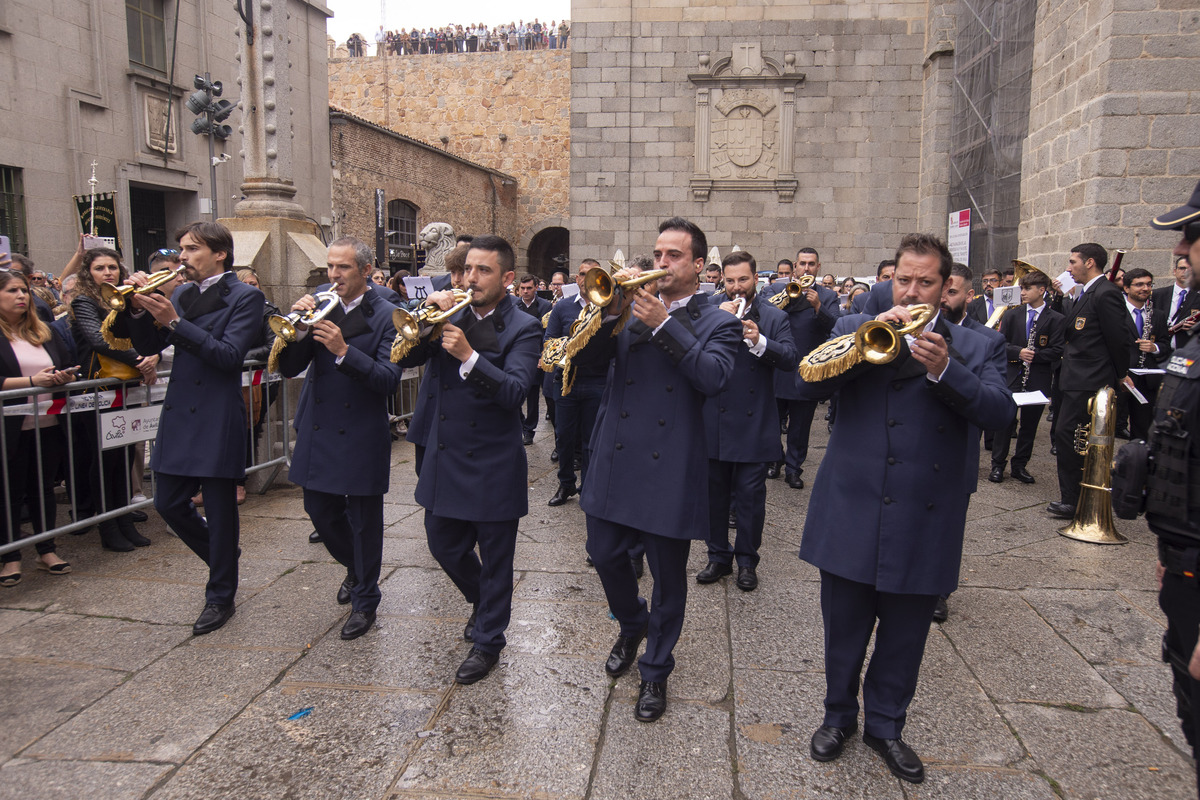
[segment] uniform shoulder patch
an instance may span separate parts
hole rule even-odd
[[[1166,367],[1168,373],[1179,375],[1188,378],[1196,378],[1200,377],[1200,360],[1194,359],[1179,355],[1173,355],[1170,359]]]

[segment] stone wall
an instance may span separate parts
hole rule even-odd
[[[1147,222],[1157,214],[1186,200],[1200,173],[1200,133],[1195,122],[1200,105],[1200,10],[1192,0],[1039,0],[1029,131],[1022,163],[1021,257],[1055,274],[1065,267],[1070,246],[1086,241],[1132,250],[1123,263],[1149,269],[1157,275],[1169,275],[1169,252],[1179,237],[1172,233],[1151,231]]]
[[[517,212],[513,237],[520,263],[530,239],[547,226],[568,226],[570,138],[568,105],[570,96],[570,50],[391,57],[380,59],[330,59],[329,76],[330,103],[377,124],[438,147],[451,154],[516,177]],[[424,208],[420,196],[411,199]]]
[[[492,233],[513,241],[518,234],[516,187],[512,177],[479,166],[350,115],[335,111],[330,113],[331,155],[333,167],[333,198],[336,235],[353,235],[375,247],[375,190],[383,189],[387,200],[404,200],[417,207],[417,231],[432,222],[448,222],[459,233],[483,234]]]
[[[807,245],[817,248],[828,271],[873,275],[874,267],[917,224],[927,3],[921,2],[771,2],[753,7],[722,5],[692,7],[682,3],[637,4],[595,0],[573,4],[571,261],[587,256],[608,257],[617,247],[629,254],[651,250],[658,221],[677,213],[697,221],[723,253],[737,243],[766,265]],[[705,200],[695,189],[699,90],[709,86],[713,98],[730,89],[714,71],[743,44],[758,45],[761,57],[783,75],[803,74],[794,96],[794,125],[782,124],[789,98],[763,112],[763,125],[778,136],[771,144],[782,160],[764,175],[778,185],[764,189],[713,189]],[[790,202],[782,182],[790,174],[798,186]],[[707,145],[719,162],[720,129]],[[716,100],[708,111],[714,125],[723,124]],[[709,72],[702,87],[688,76]]]

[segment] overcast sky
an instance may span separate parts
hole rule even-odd
[[[535,17],[545,24],[552,20],[559,21],[570,15],[570,0],[514,0],[508,3],[479,0],[445,0],[428,3],[403,3],[396,0],[327,0],[327,5],[334,14],[327,22],[328,34],[341,44],[355,31],[364,35],[373,46],[373,35],[382,23],[386,30],[439,27],[449,24],[483,24],[489,27],[507,22],[532,21]]]

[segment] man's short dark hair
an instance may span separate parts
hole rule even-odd
[[[1123,278],[1123,285],[1128,290],[1136,280],[1149,277],[1153,280],[1153,275],[1146,269],[1138,267],[1125,271]]]
[[[721,266],[715,263],[710,263],[706,265],[706,272],[717,271],[722,271],[724,260]]]
[[[729,266],[746,263],[750,264],[752,276],[757,273],[756,261],[750,253],[746,251],[737,251],[728,254],[722,260],[722,272]]]
[[[1051,285],[1050,278],[1044,273],[1038,270],[1031,270],[1022,277],[1019,283],[1022,288],[1030,288],[1034,286],[1041,286],[1045,291],[1049,289]]]
[[[998,268],[992,267],[987,267],[981,274],[981,276],[995,275],[995,276],[999,277],[1003,274],[1001,272]]]
[[[555,275],[561,275],[565,284],[570,278],[569,274],[563,270],[555,270],[551,275],[551,283]]]
[[[333,241],[329,244],[329,248],[340,247],[348,247],[352,248],[355,254],[355,262],[357,267],[362,270],[373,265],[374,261],[374,256],[370,247],[364,241],[352,236],[343,236]]]
[[[973,272],[968,266],[959,262],[953,262],[950,271],[950,276],[960,277],[968,284],[973,283]]]
[[[189,234],[214,252],[225,252],[225,257],[222,263],[224,271],[232,270],[234,261],[233,238],[231,231],[220,223],[208,221],[199,221],[188,224],[175,233],[175,239],[180,242],[183,236]]]
[[[29,279],[34,268],[34,262],[29,258],[19,253],[10,253],[12,264],[16,266],[18,271],[22,273]],[[119,262],[119,254],[117,258]]]
[[[531,274],[525,273],[527,274],[522,275],[517,284],[519,286],[529,283],[537,283],[538,279],[537,277]]]
[[[585,258],[581,260],[581,266],[585,264],[589,265],[592,267],[600,267],[601,265],[599,261],[593,258]]]
[[[814,248],[810,247],[804,247],[797,251],[797,261],[799,260],[799,256],[803,254],[810,254],[816,257],[816,259],[819,263],[820,260],[818,252]]]
[[[501,237],[493,235],[483,235],[470,240],[469,249],[476,249],[496,253],[498,261],[503,272],[513,271],[515,267],[515,254],[510,244]]]
[[[920,233],[912,233],[904,236],[895,254],[895,259],[897,266],[902,254],[909,253],[916,255],[937,255],[941,261],[939,270],[943,283],[949,278],[953,262],[953,258],[948,248],[942,239],[932,234]]]
[[[1106,249],[1102,246],[1096,243],[1089,242],[1078,245],[1072,248],[1070,252],[1079,254],[1082,260],[1086,262],[1089,259],[1094,260],[1097,268],[1103,270],[1107,264],[1108,258]]]
[[[685,232],[691,236],[691,251],[693,259],[706,257],[708,246],[705,234],[696,224],[682,217],[676,216],[663,221],[658,228],[659,235],[669,230]]]
[[[876,278],[880,279],[885,269],[889,267],[895,268],[896,264],[896,259],[885,259],[880,261],[877,267]]]
[[[776,266],[778,271],[778,267],[786,264],[790,268],[794,268],[794,262],[788,259],[782,259],[778,261]]]

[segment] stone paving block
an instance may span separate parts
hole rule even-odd
[[[0,609],[0,633],[6,632],[13,629],[30,622],[42,618],[40,614],[30,611]]]
[[[90,796],[107,800],[139,800],[172,768],[168,765],[132,763],[47,761],[16,759],[0,766],[0,782],[5,788],[6,796],[25,799],[78,797],[85,791]]]
[[[1138,563],[1117,559],[1070,559],[1059,556],[1028,557],[1011,552],[989,556],[963,556],[960,571],[960,585],[1006,589],[1045,588],[1084,589],[1101,589],[1150,588],[1153,584],[1153,564]]]
[[[12,701],[0,707],[0,761],[5,761],[29,746],[41,737],[67,721],[121,683],[124,674],[112,670],[40,663],[3,657],[0,661],[0,683]]]
[[[423,533],[419,538],[396,538],[385,536],[383,543],[383,550],[382,557],[384,565],[399,567],[417,567],[429,569],[441,569],[429,551],[428,544]]]
[[[1032,704],[1014,704],[1000,707],[1002,712],[1048,776],[1056,781],[1064,798],[1120,797],[1124,800],[1157,800],[1168,797],[1183,798],[1195,791],[1195,771],[1191,762],[1168,744],[1138,715],[1122,710],[1105,710],[1087,713]]]
[[[255,524],[244,518],[241,523],[240,545],[243,559],[258,558],[299,561],[316,560],[332,560],[324,546],[310,543],[308,537],[314,529],[309,518],[293,519],[284,517]],[[302,502],[297,498],[296,504]]]
[[[972,518],[972,514],[981,505],[972,497],[964,539],[964,555],[990,555],[1009,552],[1026,545],[1059,538],[1054,528],[1042,524],[1045,518],[1041,505],[1009,513],[991,506],[983,508],[991,513],[983,516]]]
[[[1024,749],[1013,736],[998,711],[937,625],[928,638],[915,696],[909,710],[904,736],[926,762],[1003,767],[1014,765],[1026,755]]]
[[[619,632],[619,626],[611,619],[606,602],[582,603],[554,603],[517,601],[513,603],[511,620],[506,633],[508,649],[536,655],[573,655],[585,658],[599,667],[603,665]]]
[[[587,568],[585,561],[586,553],[581,543],[542,543],[519,540],[515,549],[514,570],[530,573],[543,572],[557,573],[570,572],[581,572]]]
[[[582,798],[588,787],[595,744],[601,732],[608,678],[586,660],[554,656],[534,656],[507,651],[489,677],[473,685],[455,687],[448,704],[431,726],[436,735],[427,738],[399,777],[394,788],[410,795],[480,796]]]
[[[525,573],[514,590],[514,602],[536,600],[554,602],[607,603],[602,586],[594,572],[589,567],[587,572],[579,573]],[[4,619],[0,615],[0,623]]]
[[[464,620],[435,620],[400,617],[378,617],[376,626],[363,637],[345,642],[333,632],[317,643],[286,674],[284,683],[313,684],[337,687],[367,687],[400,688],[433,691],[442,690],[449,686],[458,667],[469,651],[469,644],[462,639]]]
[[[130,619],[160,624],[191,624],[203,608],[204,594],[203,586],[79,575],[72,573],[53,582],[22,584],[6,593],[3,600],[8,607]]]
[[[1176,702],[1172,689],[1172,678],[1169,668],[1164,662],[1153,665],[1098,665],[1097,670],[1107,682],[1129,702],[1130,707],[1145,717],[1147,722],[1172,741],[1181,752],[1190,753],[1190,748],[1183,734],[1176,711]]]
[[[725,800],[731,797],[733,789],[730,767],[729,736],[730,716],[727,711],[699,703],[676,700],[668,686],[668,708],[661,719],[651,724],[640,723],[634,719],[634,697],[615,700],[610,705],[590,800],[658,800],[667,796],[697,800]]]
[[[737,592],[730,597],[730,631],[734,668],[777,669],[791,671],[823,671],[823,632],[820,608],[819,583],[791,580],[786,575],[780,579],[773,581],[769,592],[760,589],[749,593]],[[798,558],[791,558],[798,565],[802,564]]]
[[[207,744],[154,795],[169,800],[221,798],[381,798],[407,758],[421,742],[417,735],[428,723],[439,702],[435,694],[355,691],[342,689],[274,687],[257,700]],[[311,706],[312,712],[298,720],[287,720],[293,714]]]
[[[1039,775],[1009,769],[934,765],[927,764],[925,781],[919,785],[904,785],[905,797],[911,800],[993,800],[998,797],[1007,800],[1057,800],[1057,796],[1048,781]]]
[[[1119,596],[1159,623],[1160,627],[1165,630],[1167,624],[1167,620],[1159,605],[1159,593],[1156,589],[1124,589],[1119,592]]]
[[[85,665],[122,671],[137,671],[190,637],[190,631],[182,626],[156,625],[117,619],[81,616],[69,614],[47,614],[19,628],[0,635],[0,652],[7,657],[55,661],[68,665]]]
[[[181,544],[176,552],[163,552],[157,547],[137,551],[133,555],[147,551],[147,556],[112,573],[112,577],[145,580],[155,580],[173,584],[184,584],[200,587],[201,594],[208,579],[208,567],[192,552]],[[239,591],[258,590],[268,585],[286,571],[296,566],[296,560],[249,557],[244,556],[239,560]]]
[[[351,607],[336,604],[336,593],[345,575],[345,569],[338,564],[300,564],[255,596],[239,604],[237,615],[223,628],[196,640],[196,647],[272,648],[303,650],[335,627],[340,628]]]
[[[1161,664],[1161,649],[1162,629],[1151,623],[1146,614],[1113,592],[1070,590],[1028,590],[1020,594],[1036,611],[1091,664]]]
[[[1051,703],[1072,703],[1089,708],[1123,707],[1124,700],[1018,596],[1000,590],[959,590],[950,597],[952,607],[950,619],[941,628],[990,695],[1000,701],[1041,701]],[[995,625],[996,619],[1006,619],[1004,627]]]
[[[389,525],[385,525],[384,532],[385,538],[412,539],[419,540],[423,545],[426,541],[426,534],[424,524],[424,514],[423,509],[421,512],[412,514]]]
[[[209,647],[184,646],[175,649],[36,743],[25,755],[42,758],[181,763],[277,678],[282,670],[295,658],[294,654],[259,651],[234,651]]]
[[[383,615],[402,615],[422,617],[447,617],[466,621],[472,609],[459,591],[441,569],[406,568],[393,569],[380,584],[382,598],[376,613]]]
[[[863,744],[859,735],[852,737],[841,757],[831,763],[814,762],[809,753],[811,735],[823,721],[824,675],[813,673],[792,673],[772,670],[736,669],[734,674],[735,696],[734,714],[737,779],[742,795],[753,800],[797,800],[813,798],[860,798],[874,800],[900,800],[904,795],[880,758]]]
[[[727,585],[728,581],[708,586],[701,586],[693,581],[689,587],[684,623],[679,640],[673,652],[676,662],[669,686],[672,695],[681,699],[698,700],[714,703],[728,696],[730,684],[729,630],[727,592],[743,593]]]

